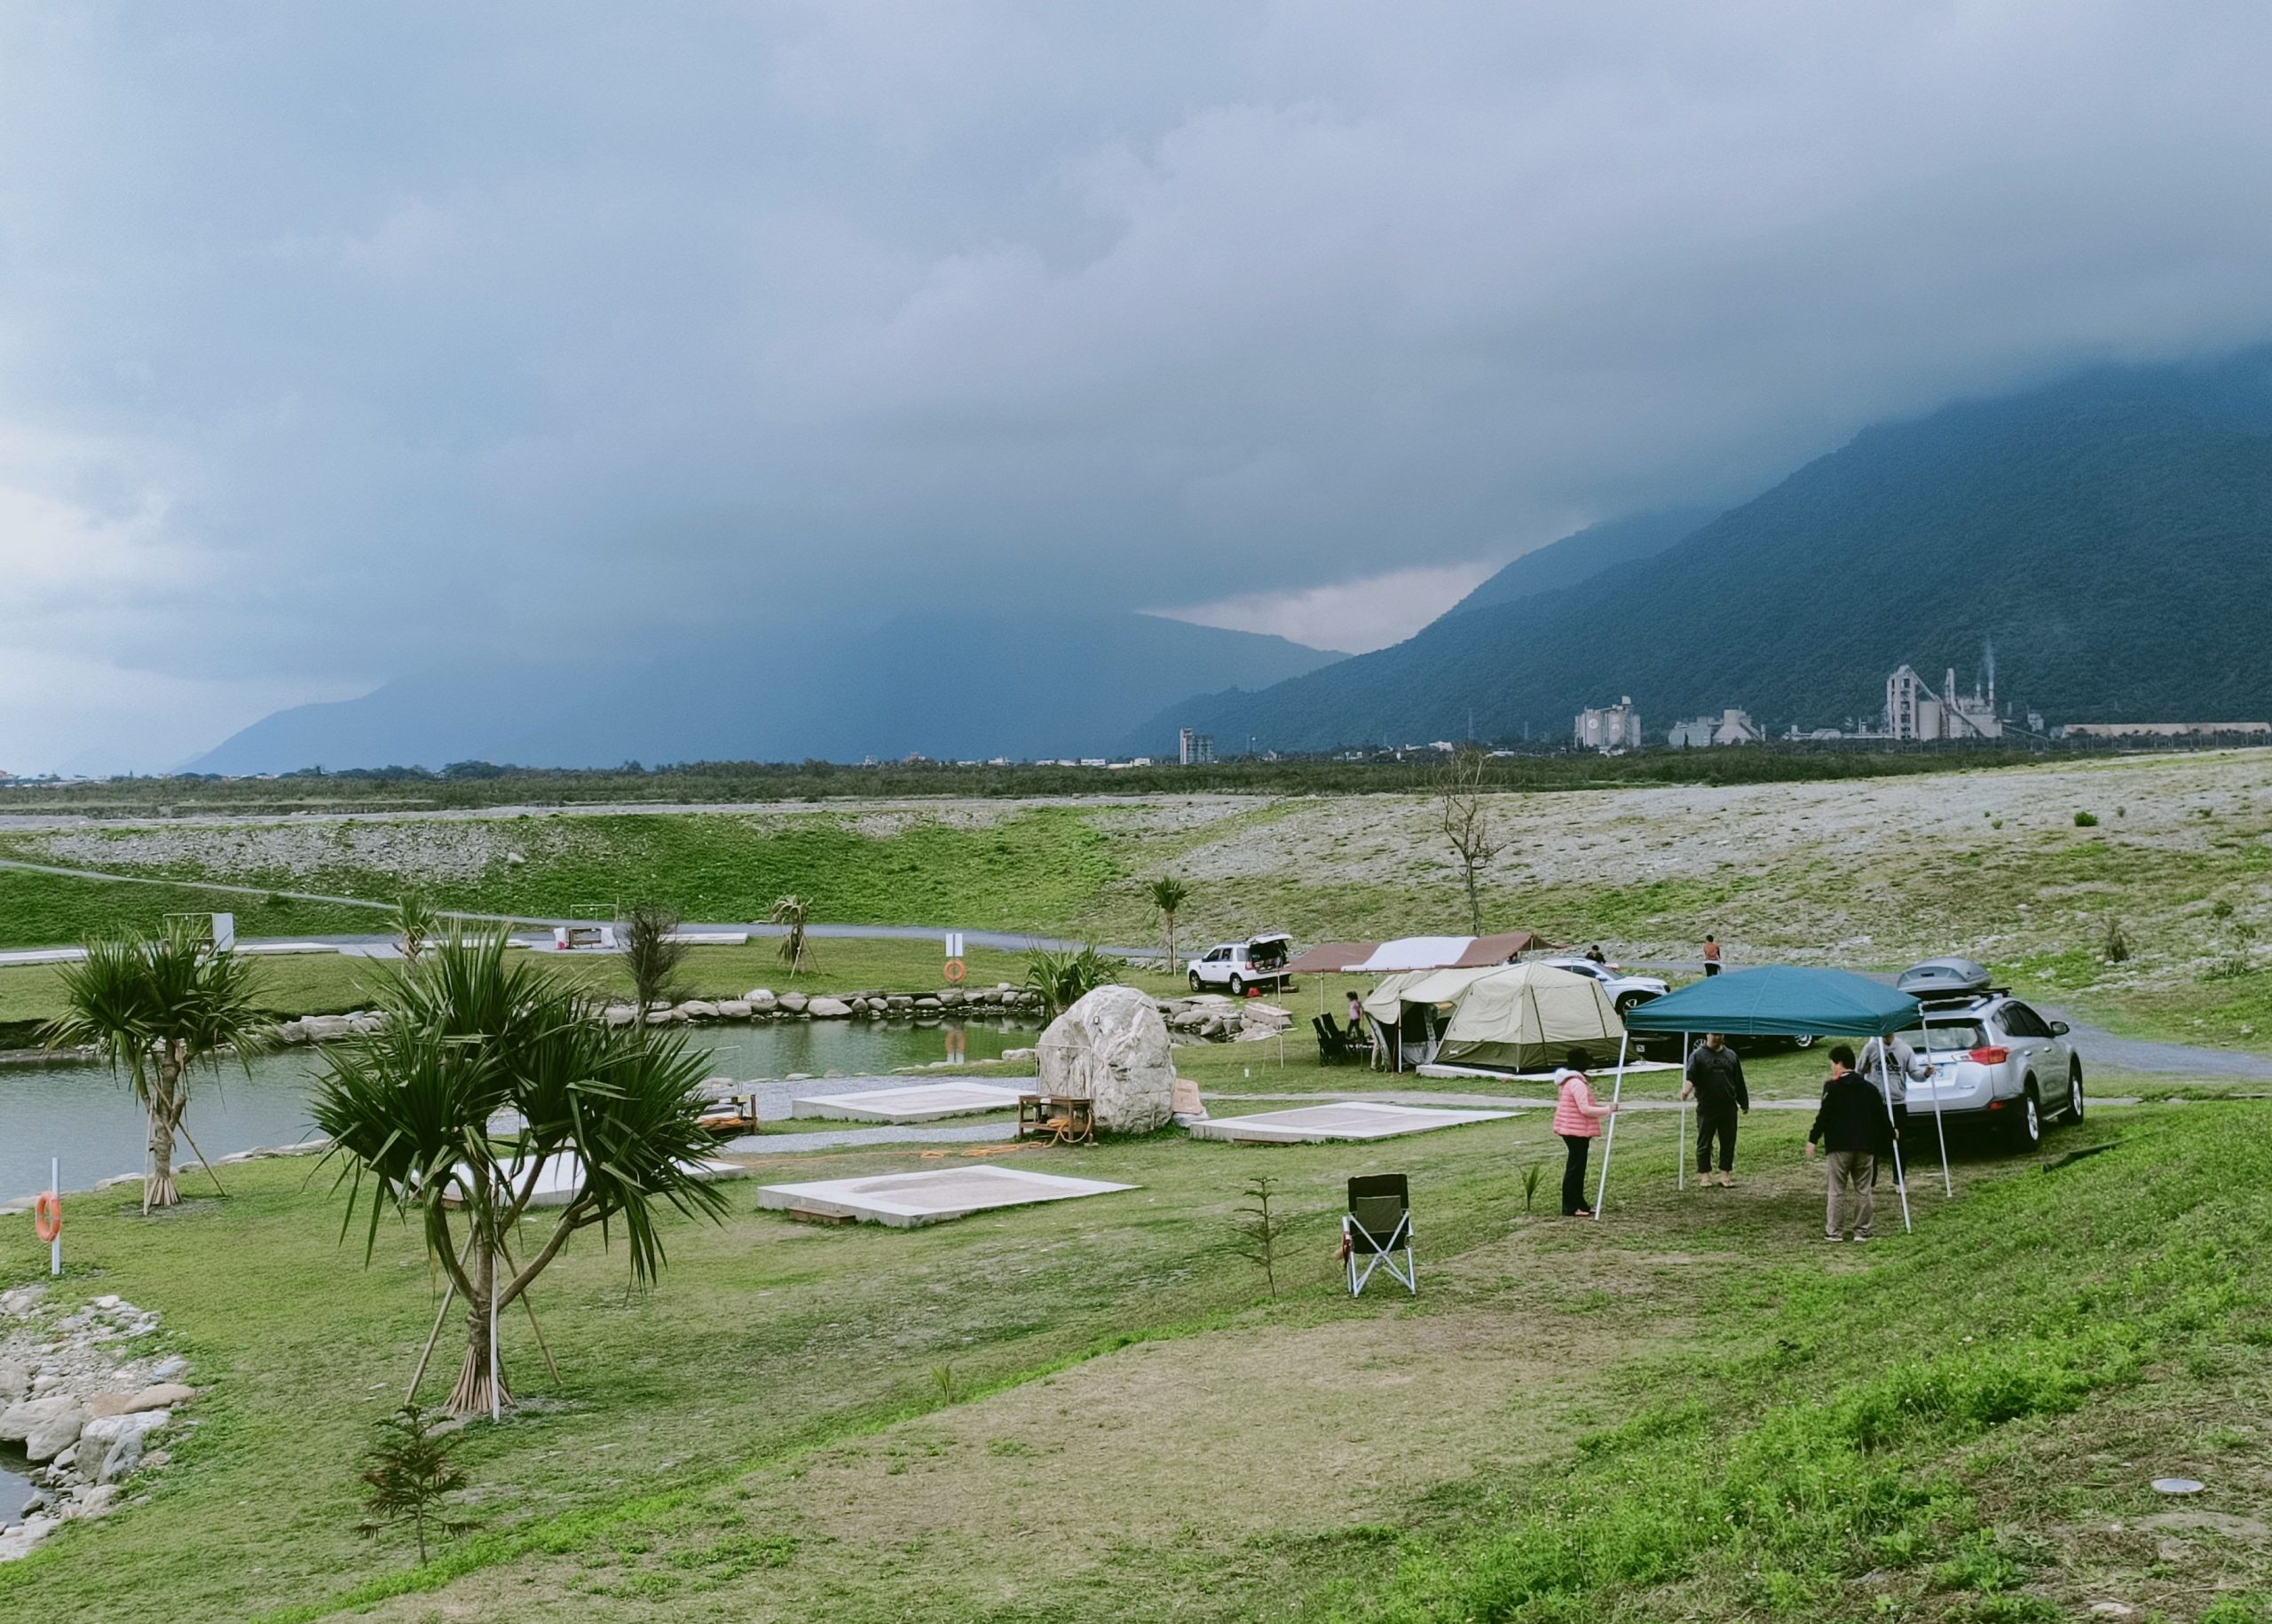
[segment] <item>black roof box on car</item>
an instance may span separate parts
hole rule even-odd
[[[1896,981],[1897,990],[1921,998],[1985,992],[1989,988],[1990,972],[1976,961],[1959,957],[1949,957],[1921,962],[1902,972]]]

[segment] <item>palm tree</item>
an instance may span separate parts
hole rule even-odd
[[[415,961],[436,935],[438,929],[438,915],[430,899],[421,891],[413,890],[405,893],[398,900],[395,914],[398,949],[402,958]]]
[[[84,959],[58,973],[66,1009],[43,1029],[48,1046],[92,1045],[125,1077],[147,1116],[151,1172],[144,1186],[143,1210],[180,1203],[172,1165],[176,1133],[185,1136],[192,1072],[232,1048],[242,1058],[265,1044],[272,1027],[255,1000],[256,967],[251,958],[218,950],[185,921],[174,923],[154,940],[133,934],[89,942]]]
[[[643,1018],[656,1003],[668,1003],[675,1000],[677,974],[690,950],[690,944],[676,937],[682,921],[676,914],[658,905],[642,903],[632,905],[618,928],[625,956],[625,966],[634,984],[634,1000]]]
[[[793,894],[777,898],[769,914],[769,922],[787,927],[778,953],[793,974],[801,973],[813,967],[807,946],[807,933],[810,907],[807,901]]]
[[[1111,982],[1120,964],[1090,945],[1075,951],[1056,952],[1038,948],[1027,952],[1025,986],[1039,997],[1045,1006],[1045,1018],[1052,1019],[1093,989]]]
[[[713,1141],[698,1122],[708,1057],[645,1025],[608,1028],[586,994],[542,966],[509,963],[503,931],[470,939],[458,932],[390,976],[379,1002],[387,1017],[378,1031],[327,1051],[310,1111],[350,1187],[349,1221],[359,1202],[368,1206],[367,1264],[383,1214],[414,1215],[466,1313],[467,1348],[446,1409],[458,1416],[501,1409],[512,1401],[493,1346],[495,1317],[524,1295],[578,1232],[599,1225],[604,1237],[621,1229],[635,1282],[651,1283],[666,1263],[659,1226],[666,1208],[716,1219],[725,1199],[696,1172]],[[512,1241],[547,1175],[567,1186],[564,1203],[535,1210],[544,1220],[532,1250],[517,1261]],[[517,1134],[493,1138],[488,1124],[501,1112],[519,1118]]]
[[[1168,974],[1171,979],[1177,974],[1178,967],[1174,942],[1176,916],[1188,899],[1188,887],[1173,875],[1164,875],[1152,881],[1148,889],[1148,899],[1162,916],[1164,928]]]

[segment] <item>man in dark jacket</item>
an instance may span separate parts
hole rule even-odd
[[[1681,1099],[1695,1098],[1698,1108],[1696,1153],[1700,1187],[1712,1184],[1711,1153],[1716,1139],[1719,1147],[1719,1184],[1732,1187],[1739,1111],[1748,1113],[1749,1100],[1740,1060],[1720,1034],[1708,1034],[1687,1059]]]
[[[1818,1142],[1826,1153],[1827,1179],[1826,1235],[1831,1242],[1845,1239],[1847,1210],[1850,1208],[1852,1239],[1868,1241],[1874,1218],[1874,1193],[1871,1181],[1876,1156],[1891,1151],[1891,1140],[1886,1102],[1876,1088],[1854,1069],[1855,1052],[1843,1043],[1831,1050],[1832,1073],[1807,1140],[1804,1155],[1812,1160]]]

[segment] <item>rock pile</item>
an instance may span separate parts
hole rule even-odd
[[[823,995],[757,988],[735,999],[691,999],[675,1004],[658,1004],[643,1012],[628,1004],[608,1005],[603,1013],[610,1026],[628,1026],[641,1020],[656,1026],[718,1022],[761,1023],[810,1020],[935,1021],[974,1014],[1037,1015],[1044,1008],[1039,994],[1005,983],[986,989],[948,988],[925,994],[865,990]],[[365,1011],[338,1015],[312,1015],[280,1023],[276,1031],[282,1043],[293,1045],[328,1042],[377,1030],[383,1019],[378,1012]]]
[[[175,1412],[200,1392],[186,1384],[187,1360],[145,1351],[158,1329],[158,1316],[113,1296],[100,1297],[79,1309],[62,1313],[46,1302],[43,1287],[34,1285],[0,1293],[0,1444],[21,1447],[36,1492],[26,1507],[0,1506],[0,1561],[22,1556],[66,1521],[103,1516],[114,1505],[131,1475],[166,1464],[168,1451],[151,1447],[151,1437],[175,1424]]]
[[[1293,1016],[1282,1006],[1254,999],[1235,999],[1219,994],[1203,994],[1157,1002],[1157,1007],[1170,1030],[1181,1041],[1262,1041],[1275,1037],[1290,1029]]]

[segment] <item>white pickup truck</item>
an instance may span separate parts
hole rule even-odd
[[[1291,938],[1286,933],[1267,933],[1242,942],[1219,943],[1188,962],[1188,982],[1195,993],[1212,987],[1225,990],[1232,997],[1242,997],[1250,986],[1283,987],[1288,981],[1284,968],[1290,958]]]

